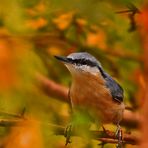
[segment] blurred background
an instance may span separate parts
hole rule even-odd
[[[71,76],[65,66],[55,59],[53,55],[67,55],[73,52],[87,51],[96,57],[102,64],[105,70],[119,82],[124,89],[125,93],[125,102],[128,109],[132,114],[125,116],[123,123],[123,131],[134,135],[140,135],[145,127],[145,122],[139,123],[139,112],[143,112],[142,116],[146,116],[143,105],[147,103],[146,94],[148,67],[147,61],[148,51],[148,18],[148,5],[147,0],[72,0],[70,1],[64,0],[0,0],[0,140],[0,147],[5,148],[58,148],[65,147],[65,137],[59,133],[55,134],[53,129],[57,128],[62,129],[69,123],[70,113],[67,96],[69,87],[71,82]],[[82,138],[73,136],[71,144],[66,147],[71,148],[84,148],[86,147],[91,148],[101,147],[99,140],[90,140],[90,143]],[[114,148],[115,144],[106,143],[103,147]],[[115,128],[112,124],[105,127],[114,132]],[[139,147],[139,146],[128,144],[124,146],[130,148]]]

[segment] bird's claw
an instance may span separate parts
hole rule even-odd
[[[69,124],[66,128],[64,134],[64,135],[66,138],[66,144],[65,142],[66,147],[70,142],[71,144],[71,140],[72,128],[72,124]]]
[[[116,147],[117,148],[122,148],[123,146],[123,139],[122,130],[120,126],[121,125],[118,125],[115,133],[115,137],[118,139],[118,143]]]

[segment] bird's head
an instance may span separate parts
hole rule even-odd
[[[68,57],[59,56],[55,56],[56,58],[64,63],[71,73],[73,75],[77,73],[77,74],[81,74],[86,73],[95,74],[100,73],[100,70],[102,70],[102,67],[99,61],[94,57],[88,53],[86,52],[79,52],[77,53],[73,53],[67,56]]]

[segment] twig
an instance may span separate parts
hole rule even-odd
[[[40,74],[36,74],[37,79],[39,82],[39,84],[42,90],[48,95],[56,98],[57,99],[61,100],[61,101],[69,103],[67,102],[69,102],[68,97],[68,88],[58,84],[51,80],[50,80],[44,76]]]
[[[22,113],[17,114],[9,113],[1,111],[0,110],[0,115],[1,115],[13,118],[18,118],[16,119],[21,118],[23,118],[26,110],[26,108],[22,108],[24,109],[20,112]]]
[[[114,132],[107,130],[105,132],[103,131],[96,131],[90,130],[89,133],[90,136],[91,134],[92,139],[98,140],[103,142],[110,143],[117,143],[118,141],[115,136],[115,132]],[[132,134],[123,133],[124,137],[123,138],[123,143],[126,144],[130,144],[135,145],[139,143],[140,139],[138,136],[130,135]],[[54,133],[58,135],[64,135],[65,128],[57,127],[59,128],[55,128],[54,131]],[[76,132],[73,132],[72,135],[73,136],[82,136],[77,134],[79,133]]]
[[[24,120],[25,119],[0,119],[0,126],[5,127],[18,126],[18,123]]]
[[[132,32],[130,31],[135,31],[137,26],[136,24],[135,15],[142,12],[133,4],[131,3],[127,6],[128,8],[128,10],[119,11],[115,12],[119,14],[122,13],[128,13],[129,18],[130,22],[130,27],[128,31]]]
[[[1,119],[0,122],[0,126],[10,127],[13,126],[23,126],[23,124],[18,124],[24,121],[26,122],[29,121],[27,122],[33,121],[35,124],[35,122],[39,124],[45,124],[51,127],[53,131],[54,134],[59,135],[63,135],[63,137],[65,132],[65,128],[64,126],[48,123],[44,123],[39,121],[26,119],[22,118],[18,119],[10,119],[12,120],[5,119]],[[115,133],[113,132],[108,130],[104,131],[93,131],[92,130],[88,131],[89,135],[91,135],[91,138],[95,140],[97,140],[108,143],[117,143],[117,138],[116,140]],[[123,143],[128,144],[130,144],[135,145],[139,143],[140,139],[138,136],[136,136],[129,134],[125,133],[122,135],[124,135],[123,139]],[[80,137],[83,135],[79,135],[78,132],[74,131],[73,131],[71,136],[80,136]]]

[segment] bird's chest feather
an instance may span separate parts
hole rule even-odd
[[[72,100],[72,104],[74,108],[80,107],[81,108],[85,110],[86,110],[92,114],[93,114],[96,116],[100,116],[104,122],[116,122],[116,120],[120,120],[117,118],[121,118],[120,116],[122,115],[123,109],[121,109],[121,104],[114,102],[112,98],[111,94],[109,90],[105,85],[105,81],[99,76],[92,75],[86,74],[87,75],[79,76],[75,77],[71,87],[70,94]]]

